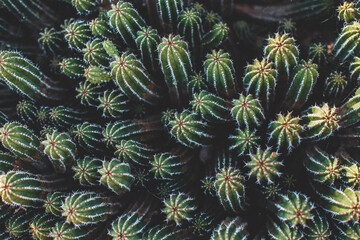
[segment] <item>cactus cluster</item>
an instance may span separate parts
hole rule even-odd
[[[77,240],[190,240],[302,239],[333,240],[360,239],[360,53],[360,2],[353,0],[294,0],[290,1],[264,0],[250,1],[216,0],[0,0],[0,239]]]

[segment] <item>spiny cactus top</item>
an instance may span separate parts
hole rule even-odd
[[[315,43],[309,47],[309,58],[313,60],[312,61],[318,64],[323,64],[326,60],[327,57],[326,46],[321,43]]]
[[[48,193],[44,202],[43,206],[45,210],[45,212],[50,213],[55,216],[60,217],[62,216],[62,210],[61,208],[62,204],[67,196],[67,195],[61,192],[51,192],[53,193]]]
[[[281,35],[277,32],[274,37],[268,39],[268,44],[264,50],[264,54],[268,62],[274,62],[277,69],[279,73],[286,73],[289,77],[291,68],[297,64],[299,54],[299,50],[295,44],[294,38],[285,33]]]
[[[72,4],[76,9],[79,13],[87,13],[92,11],[95,10],[98,5],[98,0],[71,0]]]
[[[240,99],[234,99],[233,102],[234,107],[231,109],[231,113],[233,117],[237,122],[240,127],[253,128],[259,126],[265,118],[264,112],[262,107],[258,99],[254,98],[250,95],[244,96],[242,93],[239,98]]]
[[[140,239],[143,234],[146,225],[138,215],[136,211],[131,214],[125,214],[120,216],[115,220],[112,223],[111,230],[109,230],[109,234],[107,234],[114,238],[113,239],[117,240],[128,239]]]
[[[154,172],[155,178],[164,179],[172,179],[183,173],[183,171],[184,163],[180,161],[179,156],[172,155],[168,153],[164,153],[160,154],[154,155],[154,160],[150,163],[152,167],[150,171]]]
[[[149,70],[154,70],[155,68],[155,63],[157,52],[157,48],[160,42],[160,38],[156,29],[154,29],[151,27],[146,27],[137,32],[136,44],[138,48],[140,51],[142,60],[144,64],[148,69]]]
[[[244,155],[248,153],[252,153],[257,145],[257,143],[260,139],[260,137],[256,136],[256,132],[252,131],[247,128],[245,130],[237,129],[236,128],[236,132],[234,135],[230,135],[229,138],[231,145],[228,150],[234,151],[236,152],[238,156]]]
[[[88,24],[83,21],[77,21],[70,23],[65,29],[65,38],[67,41],[70,47],[80,51],[85,47],[87,42],[91,39],[91,31],[88,25]]]
[[[192,217],[196,208],[191,197],[183,193],[180,193],[176,194],[171,194],[168,198],[164,200],[165,207],[162,211],[167,217],[167,221],[173,221],[178,225],[184,221],[189,221]]]
[[[202,35],[202,31],[203,31],[202,27],[200,14],[197,10],[193,9],[187,9],[183,11],[182,11],[178,17],[178,25],[177,27],[179,32],[185,39],[189,43],[192,48],[196,47],[196,45],[200,44],[200,42]]]
[[[30,224],[30,230],[31,234],[34,239],[48,239],[52,227],[56,224],[58,220],[54,217],[50,215],[46,214],[37,214],[32,220]]]
[[[117,145],[116,146],[116,150],[114,153],[115,156],[120,159],[130,163],[133,164],[140,166],[146,166],[148,163],[152,158],[154,151],[145,145],[137,141],[127,140],[129,141],[123,140]]]
[[[239,218],[236,218],[231,220],[225,220],[215,229],[214,230],[211,237],[211,240],[234,239],[239,240],[243,240],[247,239],[247,234],[245,234],[244,227],[241,223]]]
[[[156,0],[157,4],[157,8],[160,16],[164,24],[171,24],[169,25],[176,24],[178,17],[179,13],[183,10],[184,5],[183,0]]]
[[[218,47],[221,43],[227,39],[229,32],[229,28],[226,23],[222,22],[219,22],[212,27],[212,28],[213,29],[203,36],[202,42],[205,47],[210,49]]]
[[[338,18],[348,23],[359,18],[360,16],[359,12],[359,8],[357,6],[356,7],[354,2],[348,2],[344,1],[343,4],[338,7]]]
[[[343,61],[349,58],[353,53],[358,51],[359,50],[360,30],[360,24],[357,20],[353,22],[344,26],[341,33],[335,43],[332,50],[334,55],[341,61]]]
[[[345,76],[342,73],[334,72],[326,79],[325,88],[325,94],[330,97],[336,97],[342,94],[344,90],[347,85],[347,81]]]

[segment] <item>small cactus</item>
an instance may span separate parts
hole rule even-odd
[[[74,49],[80,52],[82,49],[86,47],[86,43],[92,38],[91,33],[91,31],[88,24],[87,25],[84,21],[78,20],[80,21],[75,21],[69,24],[64,30],[65,34],[65,38],[67,41],[69,45],[69,47]]]
[[[318,64],[321,65],[325,63],[327,59],[327,57],[326,46],[321,43],[315,43],[309,47],[309,57],[313,62]]]
[[[34,217],[30,223],[30,227],[29,225],[31,236],[32,234],[33,239],[45,240],[49,240],[50,239],[49,235],[52,227],[56,224],[57,220],[57,218],[47,214],[39,214]]]
[[[71,0],[72,4],[76,9],[79,13],[88,13],[95,10],[98,5],[98,0]]]
[[[283,222],[282,222],[279,224],[273,223],[271,227],[269,228],[268,232],[271,238],[276,239],[282,240],[289,239],[299,239],[299,240],[303,238],[303,234],[296,228],[290,228],[290,227],[287,223]]]
[[[168,154],[170,153],[160,153],[162,154],[158,154],[154,155],[154,159],[151,163],[150,161],[151,169],[151,170],[154,174],[156,179],[173,179],[177,177],[183,173],[184,163],[180,161],[179,156]]]
[[[167,221],[173,221],[178,225],[183,222],[192,219],[194,212],[196,208],[194,205],[193,199],[187,195],[183,193],[180,193],[176,194],[172,194],[166,199],[164,201],[165,208],[161,210],[166,215]]]
[[[100,39],[96,39],[90,42],[87,42],[85,48],[83,49],[84,55],[84,59],[88,64],[96,66],[100,66],[105,67],[109,66],[109,62],[111,59],[107,54]]]
[[[100,125],[88,123],[89,122],[85,122],[83,123],[75,126],[75,128],[72,132],[73,137],[78,144],[84,149],[87,151],[93,152],[97,151],[101,151],[104,144],[101,140],[102,136],[102,128]]]
[[[28,227],[30,223],[32,217],[32,213],[30,212],[25,213],[21,212],[17,212],[17,213],[13,215],[6,221],[5,226],[6,230],[9,234],[11,237],[23,239],[26,238],[26,234],[28,231]]]
[[[111,90],[113,91],[105,91],[102,96],[99,97],[100,105],[99,103],[98,108],[102,110],[103,116],[115,118],[118,118],[122,116],[130,111],[130,102],[127,96],[116,90]]]
[[[62,106],[58,106],[56,107],[51,109],[49,113],[49,118],[52,123],[59,127],[66,128],[67,128],[73,124],[79,123],[83,120],[81,116],[81,113],[71,108],[66,107]]]
[[[98,98],[101,93],[101,89],[99,86],[99,85],[91,83],[88,81],[84,81],[79,83],[79,87],[76,88],[77,93],[76,98],[78,98],[79,99],[81,104],[87,106],[96,106],[98,103]]]
[[[88,82],[95,84],[100,84],[108,82],[111,80],[111,76],[110,72],[106,69],[102,67],[94,66],[90,66],[84,70],[84,76]]]
[[[165,25],[166,24],[175,26],[176,22],[177,22],[178,16],[183,9],[183,4],[184,6],[183,0],[156,0],[157,5],[157,9],[161,18]]]
[[[136,44],[138,49],[139,49],[141,56],[141,58],[145,66],[150,70],[154,70],[156,65],[155,60],[156,62],[157,48],[160,43],[160,37],[158,34],[157,30],[152,28],[153,27],[146,27],[137,32]]]
[[[244,96],[242,93],[238,99],[234,99],[233,102],[234,107],[231,109],[231,113],[233,117],[237,122],[240,127],[245,127],[249,129],[260,126],[262,122],[265,118],[264,114],[263,109],[258,99],[254,98],[250,95]]]
[[[351,75],[351,79],[352,79],[356,81],[356,83],[360,83],[360,57],[354,57],[353,61],[350,66],[349,70]]]
[[[85,156],[84,158],[77,161],[75,167],[74,165],[72,169],[75,171],[74,178],[77,179],[80,183],[82,185],[96,185],[100,179],[101,175],[97,172],[102,166],[102,161],[99,159],[93,157]]]
[[[360,18],[359,9],[360,8],[356,7],[354,2],[346,2],[346,1],[338,7],[338,17],[339,19],[344,21],[344,22],[348,23],[352,21]]]
[[[111,38],[115,35],[114,34],[108,23],[108,19],[107,16],[101,15],[105,17],[99,17],[94,19],[89,22],[89,25],[93,35],[96,37],[103,38]]]
[[[223,22],[218,22],[220,23],[215,24],[210,31],[203,36],[202,42],[203,46],[209,49],[212,49],[217,47],[223,43],[228,37],[229,32],[229,28],[227,24]]]
[[[215,229],[214,230],[211,237],[211,240],[234,239],[239,240],[245,240],[248,238],[247,235],[244,230],[244,225],[242,224],[241,223],[239,218],[235,218],[231,220],[226,220],[222,221],[220,225]]]
[[[234,151],[237,155],[237,156],[241,156],[249,153],[253,153],[255,148],[258,144],[257,143],[260,139],[260,137],[256,136],[256,131],[252,131],[247,128],[245,130],[241,130],[239,128],[235,130],[235,134],[229,136],[229,139],[231,143],[231,145],[229,148],[230,151]]]
[[[309,220],[304,231],[304,235],[310,240],[324,240],[330,238],[330,237],[332,233],[330,230],[330,226],[328,221],[325,216],[326,215],[322,215],[318,212],[315,213],[313,219]]]
[[[117,145],[116,146],[116,150],[114,154],[117,158],[129,163],[130,164],[134,164],[140,166],[146,166],[152,158],[153,152],[154,151],[145,145],[139,142],[131,140],[125,141],[127,140],[123,140]]]
[[[192,94],[199,93],[203,90],[207,90],[207,86],[205,82],[205,78],[203,74],[201,73],[196,73],[192,75],[191,74],[188,84],[188,90],[189,94],[194,95]]]
[[[66,76],[67,76],[71,78],[78,78],[83,76],[86,66],[84,62],[80,59],[76,58],[65,58],[59,63],[60,69]]]
[[[53,28],[45,28],[40,34],[38,41],[40,45],[44,50],[53,54],[57,51],[61,49],[61,44],[60,33],[58,32]]]
[[[60,217],[62,216],[62,212],[61,208],[62,204],[66,197],[66,194],[65,194],[61,192],[52,192],[54,193],[49,193],[44,201],[43,208],[44,206],[45,212],[46,212],[58,217]]]
[[[73,225],[73,224],[63,221],[57,223],[56,224],[51,230],[49,237],[55,240],[66,240],[71,239],[84,240],[88,239],[91,235],[90,236],[91,232],[90,230],[84,227],[78,227]]]
[[[16,107],[17,113],[21,118],[24,122],[33,122],[36,120],[37,112],[38,112],[37,108],[33,102],[26,100],[21,100],[23,101],[19,101]]]
[[[178,19],[178,23],[177,28],[180,35],[184,36],[184,39],[189,43],[191,48],[193,49],[195,47],[200,44],[203,30],[202,27],[200,13],[194,9],[186,9],[179,14]]]
[[[138,215],[135,211],[131,214],[124,214],[120,216],[115,220],[112,223],[111,228],[108,233],[108,235],[112,237],[113,240],[132,239],[142,239],[141,237],[146,225],[142,220],[142,217],[138,217]]]
[[[335,57],[341,61],[345,61],[346,60],[356,52],[358,52],[359,48],[359,43],[358,45],[360,38],[359,34],[360,32],[360,22],[356,21],[352,22],[352,23],[345,25],[336,41],[333,46],[332,50]]]
[[[347,81],[342,73],[334,72],[326,79],[324,92],[326,93],[324,94],[330,98],[335,98],[339,96],[343,93],[345,88],[347,85]]]

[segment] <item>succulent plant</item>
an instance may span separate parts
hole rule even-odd
[[[40,214],[35,216],[32,220],[29,225],[30,231],[33,238],[34,239],[38,239],[45,240],[50,239],[49,235],[52,227],[57,223],[57,218],[54,217],[50,215],[44,215]]]
[[[252,131],[247,128],[245,130],[237,129],[236,128],[236,132],[234,135],[230,135],[229,138],[231,145],[229,148],[229,150],[236,152],[238,157],[239,156],[244,155],[248,153],[253,153],[257,144],[257,143],[260,139],[260,137],[256,136],[256,132]]]
[[[83,21],[79,20],[80,21],[75,21],[71,23],[64,29],[65,35],[64,35],[70,47],[76,49],[74,50],[80,51],[85,47],[87,42],[92,39],[91,32],[91,31],[88,24]]]
[[[57,222],[54,227],[53,226],[49,235],[52,239],[57,240],[62,240],[73,239],[84,240],[88,238],[91,232],[90,232],[84,227],[77,227],[67,222],[63,221],[61,222]]]
[[[241,94],[239,98],[240,99],[234,99],[233,102],[234,107],[231,109],[231,113],[233,117],[237,122],[240,127],[245,127],[249,129],[251,129],[255,127],[260,126],[265,117],[263,109],[258,99],[254,98],[250,95],[244,96],[246,95]]]
[[[190,45],[192,49],[193,48],[200,44],[203,32],[202,26],[201,22],[202,22],[200,15],[200,14],[197,10],[193,9],[186,9],[179,14],[178,19],[178,23],[177,28],[179,32]]]
[[[360,17],[358,8],[355,4],[354,2],[348,2],[344,1],[343,4],[338,7],[338,18],[348,23],[359,18]]]
[[[193,202],[193,199],[189,196],[183,193],[180,193],[176,194],[172,194],[166,199],[164,201],[165,208],[161,210],[166,215],[167,221],[173,221],[178,225],[184,221],[189,221],[193,216],[196,207]]]
[[[345,25],[342,30],[341,33],[338,38],[334,44],[332,51],[336,58],[337,58],[341,61],[343,61],[349,58],[352,54],[358,50],[359,35],[360,27],[360,23],[356,21],[353,22]]]
[[[5,226],[7,232],[8,232],[11,237],[16,238],[22,238],[26,237],[26,234],[28,230],[28,226],[30,222],[32,216],[32,212],[24,214],[23,212],[17,212],[17,213],[13,215],[6,221]]]
[[[98,0],[71,0],[72,5],[74,6],[79,13],[87,13],[92,11],[95,10],[98,4]]]
[[[134,212],[130,214],[124,214],[120,216],[115,220],[112,222],[112,226],[111,229],[108,234],[110,236],[115,240],[128,239],[141,239],[142,234],[146,225],[142,220],[142,217],[138,217],[137,213],[135,212]]]
[[[78,179],[81,185],[96,185],[100,179],[101,175],[97,172],[102,166],[102,161],[99,159],[87,156],[82,159],[76,161],[76,165],[72,168],[75,173],[73,178]]]
[[[60,69],[67,77],[74,78],[82,77],[84,73],[84,71],[86,67],[85,63],[80,59],[76,58],[65,58],[59,63]]]
[[[309,47],[309,58],[312,59],[313,62],[318,64],[322,64],[326,61],[327,57],[326,46],[321,43],[315,43]]]
[[[303,238],[303,234],[296,228],[292,228],[287,224],[285,222],[281,222],[280,224],[273,223],[268,232],[271,238],[276,239],[301,239]]]
[[[102,136],[102,128],[101,126],[96,124],[92,124],[88,122],[84,122],[84,123],[76,125],[74,130],[72,130],[72,133],[73,137],[78,144],[84,149],[91,152],[97,151],[101,151],[102,148],[104,144],[101,140]]]
[[[236,239],[243,240],[247,239],[247,234],[245,234],[244,230],[244,226],[241,224],[240,219],[236,218],[232,220],[224,220],[216,229],[215,228],[211,237],[211,240],[231,239]]]
[[[156,0],[157,5],[157,9],[158,11],[162,21],[166,28],[170,28],[169,27],[165,25],[175,25],[177,21],[178,17],[184,6],[183,0]]]
[[[62,204],[66,197],[66,196],[64,193],[60,192],[52,192],[54,193],[49,193],[44,201],[43,207],[47,213],[50,213],[55,216],[60,217],[62,216],[61,208]]]
[[[139,142],[131,140],[125,141],[127,140],[123,140],[117,145],[116,146],[116,150],[113,154],[119,159],[121,159],[131,164],[132,164],[140,166],[146,166],[148,163],[152,158],[154,151],[150,149],[145,145]]]
[[[320,214],[317,212],[307,225],[304,232],[306,237],[309,239],[314,239],[325,240],[325,239],[330,237],[331,235],[330,226],[328,221],[324,215]]]
[[[227,39],[229,32],[229,28],[226,23],[222,22],[218,22],[220,23],[215,24],[210,31],[203,36],[202,43],[204,46],[205,47],[210,49],[218,47],[221,43]]]
[[[157,49],[157,48],[160,43],[160,38],[156,29],[154,29],[151,27],[145,27],[147,28],[143,28],[137,32],[136,44],[141,54],[141,58],[145,66],[150,70],[154,70],[156,65]]]
[[[330,97],[336,97],[340,95],[344,92],[344,90],[347,85],[347,80],[346,80],[344,75],[340,73],[334,72],[326,79],[325,88],[325,94]]]
[[[163,154],[158,154],[154,155],[154,160],[150,163],[152,167],[150,171],[154,172],[155,178],[164,179],[172,179],[177,177],[183,173],[184,163],[180,161],[179,156],[172,155],[168,153],[161,153]]]

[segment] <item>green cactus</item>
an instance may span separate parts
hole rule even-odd
[[[102,137],[102,132],[103,130],[101,126],[97,124],[93,124],[86,122],[83,123],[75,126],[75,128],[72,132],[73,137],[76,142],[84,149],[87,151],[93,152],[98,151],[102,151],[104,145],[101,139]]]
[[[276,79],[277,71],[272,67],[274,63],[266,63],[266,59],[262,59],[261,62],[256,58],[252,64],[248,64],[246,68],[246,72],[243,81],[244,87],[246,88],[247,94],[251,94],[255,97],[260,99],[265,109],[269,109],[270,105],[273,101],[275,90],[277,80]]]
[[[304,234],[308,240],[325,240],[329,238],[330,238],[331,234],[330,227],[329,223],[325,216],[320,214],[321,213],[317,212],[314,215],[313,219],[309,220],[304,231]]]
[[[88,81],[82,81],[84,82],[80,82],[78,87],[76,89],[77,93],[76,98],[80,99],[80,103],[86,106],[97,106],[98,104],[98,98],[102,92],[101,93],[101,88],[99,85],[91,83]]]
[[[24,122],[31,122],[35,121],[37,114],[38,111],[37,108],[33,102],[26,100],[22,100],[20,101],[19,101],[16,107],[17,113],[21,118]]]
[[[184,6],[183,0],[156,0],[157,5],[157,9],[161,19],[166,26],[164,27],[167,27],[167,25],[171,25],[175,26],[177,20],[180,13],[183,9],[183,4]]]
[[[222,221],[220,225],[215,229],[214,230],[211,237],[211,240],[233,239],[240,240],[245,240],[248,238],[247,235],[244,230],[244,226],[241,222],[239,218],[235,218],[231,220],[226,220]]]
[[[301,141],[300,135],[303,129],[299,122],[300,122],[300,117],[294,117],[289,113],[285,115],[279,113],[276,120],[270,122],[269,127],[270,134],[269,137],[269,142],[273,142],[276,146],[277,151],[290,153],[293,149],[299,145]]]
[[[19,159],[13,155],[9,153],[0,151],[0,174],[5,174],[9,171],[14,170],[14,171],[19,170],[21,170],[21,163],[19,163]]]
[[[76,9],[79,13],[88,13],[95,10],[98,5],[98,0],[71,0],[72,4]]]
[[[102,166],[102,162],[100,159],[92,157],[86,156],[85,157],[77,161],[76,160],[76,165],[74,165],[72,169],[73,169],[75,173],[73,177],[79,181],[81,185],[97,185],[99,180],[100,180],[101,175],[98,171]]]
[[[94,40],[86,43],[86,47],[83,49],[84,55],[83,57],[86,62],[91,65],[98,66],[106,67],[109,66],[109,63],[111,59],[107,54],[100,39],[96,39]]]
[[[293,34],[296,30],[295,22],[290,18],[285,18],[287,19],[283,19],[279,24],[278,28],[279,32],[284,33],[288,33]]]
[[[5,174],[0,175],[0,193],[3,202],[10,205],[14,205],[24,207],[32,207],[36,208],[41,207],[44,201],[45,195],[45,191],[43,187],[43,181],[33,174],[21,171],[10,171]]]
[[[160,154],[155,154],[153,159],[154,160],[150,162],[151,168],[151,170],[154,174],[156,179],[173,179],[177,177],[182,174],[183,174],[184,163],[180,161],[180,160],[179,156],[173,155],[169,153],[162,153]]]
[[[105,199],[94,192],[75,192],[66,198],[61,207],[62,209],[62,216],[66,217],[66,221],[72,223],[76,226],[81,226],[83,225],[92,224],[104,221],[112,214],[111,204],[107,203]]]
[[[341,167],[337,158],[328,154],[317,147],[307,151],[307,158],[304,162],[305,168],[313,175],[315,179],[321,182],[326,182],[332,185],[336,180],[340,178],[341,172]]]
[[[203,235],[209,233],[211,229],[212,220],[206,213],[202,212],[199,214],[195,215],[191,221],[191,223],[193,230],[194,233],[198,233],[199,235]]]
[[[58,32],[53,28],[45,28],[41,33],[40,31],[40,36],[38,40],[38,41],[40,45],[44,50],[53,54],[58,51],[61,50],[61,44],[62,42],[60,37],[60,33]]]
[[[243,207],[245,195],[244,177],[241,175],[239,170],[231,167],[219,169],[217,174],[216,179],[214,184],[217,196],[221,204],[225,210],[229,210],[235,212],[242,209]]]
[[[108,18],[103,15],[102,16],[104,17],[99,17],[94,19],[89,22],[90,28],[92,32],[92,33],[95,37],[104,38],[113,38],[114,36],[114,34],[108,23]]]
[[[84,62],[80,59],[76,58],[65,58],[59,63],[60,69],[66,76],[67,76],[71,78],[78,78],[83,76],[86,66]]]
[[[324,92],[326,93],[324,94],[330,98],[334,98],[342,95],[346,86],[347,86],[347,81],[342,73],[334,72],[326,79]]]
[[[153,27],[146,27],[137,32],[136,44],[138,49],[139,49],[141,56],[141,58],[145,66],[150,70],[155,70],[156,65],[155,60],[156,62],[157,52],[157,48],[160,43],[160,37],[158,34],[157,30],[152,28]]]
[[[249,175],[252,177],[256,178],[258,183],[268,182],[268,183],[273,181],[273,180],[276,176],[280,176],[280,172],[279,169],[282,165],[282,164],[278,159],[278,154],[277,156],[276,152],[273,152],[268,148],[262,151],[259,147],[256,152],[257,153],[250,154],[250,161],[247,162],[246,165],[250,170]]]
[[[359,100],[360,94],[360,88],[358,88],[353,96],[354,97],[349,98],[339,109],[338,114],[342,116],[336,116],[341,118],[339,122],[342,127],[345,127],[353,125],[360,121],[360,117],[359,119],[360,113],[360,98]]]
[[[326,47],[324,44],[320,43],[315,43],[309,47],[309,57],[313,62],[318,64],[321,65],[325,63],[327,59],[327,56]]]
[[[338,18],[343,21],[347,23],[351,22],[360,18],[359,9],[360,8],[356,7],[354,2],[346,2],[346,1],[342,3],[344,4],[339,5],[338,8]]]
[[[342,169],[342,173],[341,175],[346,185],[355,189],[360,186],[360,168],[358,163],[348,155],[346,154],[341,154],[341,158],[343,161],[341,165]]]
[[[49,193],[44,201],[43,208],[44,206],[45,212],[46,212],[58,217],[60,217],[62,216],[62,212],[61,208],[62,204],[66,197],[66,194],[65,194],[61,192],[52,192],[54,193]]]
[[[193,111],[200,114],[203,119],[209,122],[215,123],[219,123],[230,120],[230,110],[228,109],[227,102],[223,99],[215,95],[205,91],[201,91],[199,94],[195,94],[193,95],[193,99],[190,103],[192,106]]]
[[[112,237],[113,240],[142,239],[141,237],[146,225],[142,220],[142,219],[143,218],[138,216],[137,212],[134,212],[130,214],[124,214],[120,216],[115,220],[113,221],[111,225],[111,229],[109,230],[108,235]]]
[[[229,139],[231,144],[229,148],[230,151],[234,151],[237,155],[237,156],[241,156],[246,154],[249,153],[253,153],[258,141],[260,140],[260,137],[256,136],[256,131],[252,131],[247,128],[245,130],[241,130],[239,128],[235,130],[235,134],[229,136]]]
[[[149,104],[154,104],[160,97],[159,92],[159,88],[150,78],[143,64],[138,60],[134,54],[124,53],[114,61],[110,63],[112,68],[111,75],[117,85],[123,93],[129,97],[145,102]]]
[[[338,60],[343,61],[347,60],[347,59],[359,50],[359,45],[360,35],[359,37],[360,29],[360,24],[357,20],[353,22],[345,25],[342,30],[339,36],[333,46],[332,50],[334,55]]]
[[[33,100],[50,99],[56,99],[58,98],[55,94],[53,87],[54,83],[41,72],[31,61],[26,58],[21,54],[16,52],[4,51],[0,51],[0,79],[6,83],[10,88],[14,90],[20,94],[25,96]]]
[[[330,136],[339,128],[339,124],[340,116],[336,112],[336,107],[329,108],[331,107],[327,104],[323,104],[321,107],[316,105],[309,108],[308,113],[304,116],[306,123],[306,128],[307,138],[317,140],[321,140],[325,139]]]
[[[63,106],[58,106],[56,107],[51,109],[49,114],[49,118],[51,122],[55,125],[59,127],[66,128],[72,125],[73,124],[79,123],[83,120],[82,118],[82,114],[76,110],[74,109]]]
[[[170,132],[172,136],[176,138],[179,142],[185,146],[190,147],[202,146],[206,145],[210,143],[210,140],[214,137],[210,133],[211,129],[207,123],[202,121],[200,117],[196,114],[191,112],[188,110],[184,110],[183,112],[175,114],[174,119],[169,122],[169,126],[171,127]]]
[[[280,199],[276,206],[278,209],[278,217],[283,221],[285,221],[292,227],[299,225],[305,226],[307,221],[313,218],[313,216],[311,212],[314,207],[315,206],[311,203],[306,195],[299,193],[291,192],[287,195],[280,195]]]
[[[146,145],[136,141],[131,140],[125,141],[127,140],[123,140],[117,145],[116,146],[116,150],[114,154],[117,158],[125,161],[132,165],[132,164],[140,166],[146,166],[152,158],[154,151],[148,147]]]
[[[303,238],[303,234],[296,228],[290,228],[290,226],[284,222],[279,223],[281,224],[272,223],[272,226],[268,228],[268,232],[270,236],[272,239],[283,240],[297,239],[299,240]]]
[[[205,79],[204,74],[200,73],[196,73],[192,75],[191,75],[187,87],[188,85],[188,93],[192,95],[196,93],[200,93],[203,90],[207,90],[207,86],[205,82]]]
[[[100,105],[99,103],[98,108],[102,110],[103,116],[108,117],[117,118],[122,117],[122,116],[130,111],[130,102],[127,96],[116,90],[108,91],[107,90],[102,94],[104,95],[99,97]]]
[[[92,39],[91,31],[88,24],[83,21],[79,20],[80,21],[75,21],[70,23],[64,30],[64,36],[68,43],[69,47],[78,51],[80,51],[84,48],[86,47],[86,43]]]
[[[229,53],[226,53],[222,50],[217,51],[213,50],[213,52],[207,55],[205,60],[204,67],[206,75],[206,79],[211,88],[215,90],[217,94],[221,97],[229,98],[234,96],[235,90],[235,86],[234,71],[233,63],[230,57]]]
[[[229,28],[227,24],[223,22],[218,22],[220,23],[215,24],[210,31],[203,36],[202,41],[203,46],[209,49],[211,49],[215,48],[219,46],[228,38],[229,32]]]
[[[186,9],[179,14],[178,18],[178,22],[177,29],[180,35],[182,35],[186,41],[187,41],[192,49],[195,47],[200,44],[203,32],[202,25],[202,21],[200,15],[200,13],[194,9]]]
[[[120,1],[115,4],[112,4],[111,8],[107,13],[109,17],[109,23],[112,28],[118,33],[119,33],[123,41],[128,44],[133,44],[137,36],[137,32],[143,28],[146,24],[144,20],[131,3],[127,2]]]
[[[250,95],[245,96],[241,94],[238,99],[234,99],[233,102],[234,107],[231,110],[232,117],[235,119],[240,127],[245,127],[249,129],[260,126],[262,122],[265,118],[263,109],[258,99],[254,98]]]
[[[32,220],[29,225],[31,236],[32,234],[33,239],[45,240],[49,240],[51,239],[49,236],[51,229],[57,222],[57,218],[54,217],[48,214],[37,214]]]
[[[127,163],[121,162],[121,161],[117,159],[113,159],[109,162],[105,161],[103,162],[103,166],[97,171],[99,172],[101,176],[100,181],[102,184],[106,186],[114,192],[118,194],[123,193],[121,192],[129,191],[132,184],[135,178],[134,177],[131,173],[130,165]]]
[[[275,36],[268,39],[268,43],[264,50],[264,55],[269,63],[273,61],[279,74],[286,73],[289,77],[291,68],[296,65],[298,61],[299,51],[295,43],[295,39],[287,34],[285,33],[281,35],[278,33],[276,33]]]
[[[17,213],[13,215],[6,221],[5,226],[6,230],[11,237],[18,239],[18,238],[22,239],[26,238],[26,234],[28,231],[28,227],[30,223],[32,217],[32,213],[30,212],[25,212],[27,213],[21,212],[17,212]]]
[[[185,230],[177,229],[170,225],[166,225],[160,226],[162,225],[157,225],[148,230],[148,232],[145,232],[143,236],[143,239],[146,240],[160,240],[158,239],[165,240],[179,240],[183,239]]]
[[[196,206],[195,206],[192,198],[186,194],[184,193],[179,193],[177,194],[172,194],[166,199],[164,201],[165,208],[161,210],[166,215],[167,221],[173,221],[178,225],[179,225],[185,221],[188,221],[192,219],[195,209],[196,211]]]
[[[360,237],[360,230],[358,225],[356,224],[342,224],[344,225],[337,226],[339,232],[341,236],[341,239],[348,240],[350,240],[355,239]]]
[[[309,97],[312,92],[317,81],[318,76],[317,65],[310,60],[307,62],[303,60],[293,69],[293,78],[286,96],[286,104],[292,109],[298,109],[302,107],[307,101]]]
[[[44,124],[48,122],[49,120],[49,118],[50,108],[45,106],[40,106],[42,107],[38,108],[37,117],[37,122],[41,123],[39,124]]]
[[[158,49],[159,59],[162,71],[165,77],[166,82],[169,92],[170,97],[174,103],[180,105],[188,98],[187,93],[187,84],[189,80],[189,75],[191,71],[192,66],[188,49],[188,44],[182,40],[180,36],[171,34],[167,37],[162,38],[162,42],[158,45]],[[176,0],[170,0],[173,1],[178,1]]]
[[[90,236],[91,238],[91,231],[84,227],[78,227],[73,225],[73,224],[64,221],[62,222],[58,222],[54,227],[53,226],[49,235],[51,239],[58,240],[68,240],[72,239],[83,240],[89,239]]]
[[[108,82],[111,80],[111,76],[110,71],[109,71],[102,67],[94,66],[90,66],[84,70],[84,77],[90,82],[94,84],[100,84]]]
[[[42,143],[44,146],[44,153],[48,156],[56,170],[60,172],[65,172],[70,167],[71,167],[75,160],[76,148],[75,144],[67,133],[54,131],[53,133],[46,135],[46,140],[42,141]]]

